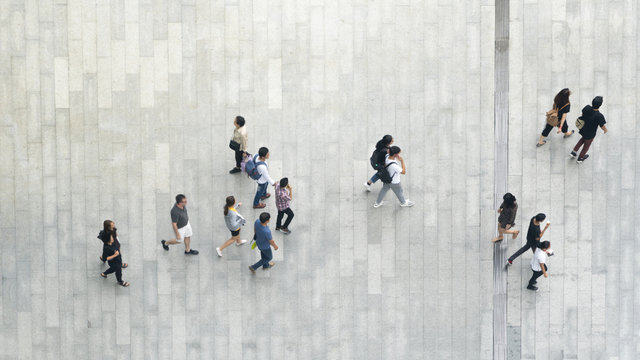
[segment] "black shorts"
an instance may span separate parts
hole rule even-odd
[[[240,229],[233,231],[231,231],[231,235],[234,236],[238,236],[240,233]]]

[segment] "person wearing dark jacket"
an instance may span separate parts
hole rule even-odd
[[[579,119],[584,121],[584,126],[578,131],[582,136],[581,138],[575,146],[570,154],[574,158],[578,158],[576,163],[580,164],[590,156],[585,153],[587,153],[597,133],[598,127],[602,128],[605,134],[609,131],[605,126],[606,122],[604,115],[599,110],[599,109],[603,102],[602,96],[596,96],[592,101],[592,105],[586,105],[582,110],[582,115]],[[582,146],[582,150],[579,155],[577,153]]]
[[[541,223],[546,219],[546,214],[540,213],[535,216],[531,218],[529,227],[526,238],[526,242],[524,246],[519,249],[518,251],[508,258],[506,265],[512,265],[514,260],[525,252],[529,249],[535,254],[535,250],[540,242],[542,237],[551,224],[548,220],[545,227],[541,232],[540,227]]]
[[[382,139],[377,142],[375,146],[375,152],[378,157],[376,161],[384,166],[390,148],[394,141],[392,135],[385,135]],[[377,170],[372,177],[363,184],[367,192],[371,192],[371,185],[380,179]]]
[[[102,278],[107,278],[108,274],[115,273],[118,284],[127,288],[130,284],[122,280],[122,268],[127,268],[127,263],[123,264],[120,252],[120,244],[117,240],[117,230],[113,221],[105,220],[104,223],[104,230],[100,232],[99,238],[104,242],[103,250],[103,254],[101,258],[107,261],[110,268],[101,274]]]

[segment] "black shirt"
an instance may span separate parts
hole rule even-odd
[[[529,230],[528,228],[527,237],[527,243],[530,244],[535,244],[539,242],[540,235],[541,231],[539,225],[535,225],[534,222],[535,217],[532,217],[530,221]]]
[[[595,138],[597,131],[598,127],[603,127],[606,123],[605,116],[598,111],[594,110],[589,104],[582,109],[582,116],[579,118],[585,121],[583,128],[578,132],[587,140]]]
[[[563,114],[566,114],[570,112],[570,104],[567,104],[563,109],[562,106],[561,105],[558,109],[558,126],[560,126],[562,120]],[[562,109],[560,109],[561,107]],[[565,120],[566,122],[566,119]]]
[[[107,256],[104,257],[105,260],[109,257],[115,254],[115,252],[119,250],[118,247],[115,242],[110,245],[109,245],[105,243],[105,244],[103,248],[103,254]],[[118,256],[110,260],[108,260],[109,264],[115,263],[116,264],[121,264],[122,262],[120,254]]]

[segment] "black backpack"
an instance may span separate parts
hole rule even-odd
[[[392,177],[387,170],[387,169],[390,165],[394,163],[395,162],[390,162],[390,163],[383,167],[382,169],[378,170],[377,174],[379,178],[383,183],[388,184],[392,182]]]
[[[384,168],[385,158],[385,156],[388,150],[385,148],[381,149],[378,149],[374,150],[370,158],[370,163],[374,170],[378,170],[378,171]]]

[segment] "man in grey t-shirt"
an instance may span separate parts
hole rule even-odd
[[[166,251],[170,250],[168,245],[179,244],[183,238],[184,240],[185,250],[185,254],[192,255],[198,255],[198,251],[190,248],[190,239],[192,235],[192,229],[190,224],[186,207],[187,200],[185,195],[179,193],[176,197],[176,203],[170,211],[173,230],[176,236],[174,239],[168,240],[161,240],[161,244]]]

